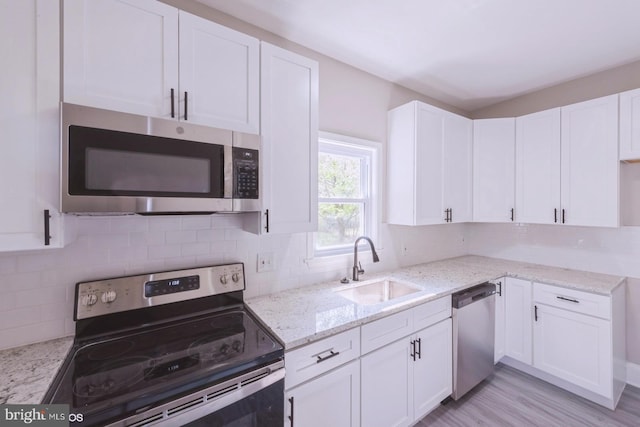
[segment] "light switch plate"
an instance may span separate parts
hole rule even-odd
[[[257,272],[264,272],[273,271],[275,268],[274,260],[274,256],[273,252],[267,252],[263,253],[259,253],[257,256]]]

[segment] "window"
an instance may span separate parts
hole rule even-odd
[[[358,236],[366,235],[376,240],[377,228],[377,204],[376,199],[377,179],[377,154],[379,150],[379,144],[372,142],[333,134],[321,133],[319,141],[318,172],[318,229],[314,239],[314,251],[316,256],[322,256],[349,253],[353,248],[353,243]]]

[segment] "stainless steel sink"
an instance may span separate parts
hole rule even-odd
[[[337,294],[361,305],[371,305],[380,303],[421,291],[423,288],[411,284],[394,281],[394,280],[385,279],[380,281],[370,282],[366,282],[362,284],[358,284],[336,290]]]

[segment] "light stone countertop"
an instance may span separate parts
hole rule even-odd
[[[40,404],[51,382],[61,366],[74,341],[72,336],[0,351],[0,404]]]
[[[354,303],[336,294],[334,290],[352,286],[333,282],[314,285],[247,300],[246,304],[289,350],[313,341],[318,340],[437,298],[449,295],[454,292],[486,281],[508,276],[561,286],[604,295],[608,295],[626,279],[621,277],[476,256],[466,256],[399,269],[369,277],[357,285],[386,278],[418,285],[425,290],[389,302],[367,306]],[[0,351],[0,404],[39,404],[73,344],[73,337],[66,337],[31,345]]]
[[[449,295],[459,290],[491,280],[507,276],[610,296],[613,290],[626,280],[622,277],[477,256],[463,256],[404,268],[367,277],[356,285],[361,285],[387,278],[402,282],[409,282],[424,289],[418,292],[375,305],[359,305],[339,295],[335,291],[355,284],[343,285],[336,281],[289,290],[247,300],[246,304],[284,345],[286,350],[292,349],[429,301]]]

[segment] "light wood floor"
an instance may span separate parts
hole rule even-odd
[[[627,385],[616,410],[612,411],[510,367],[498,363],[494,375],[482,383],[458,401],[453,401],[439,407],[420,421],[416,426],[457,427],[483,426],[492,427],[504,426],[525,427],[606,427],[640,427],[640,389]]]

